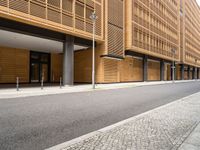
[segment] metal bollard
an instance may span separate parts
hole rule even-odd
[[[60,90],[62,87],[62,77],[60,77]]]
[[[16,90],[19,91],[19,77],[16,77]]]
[[[43,78],[42,76],[41,85],[41,90],[43,90],[44,82],[43,84],[44,80],[43,82]]]

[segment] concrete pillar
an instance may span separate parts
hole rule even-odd
[[[65,42],[62,44],[64,44],[63,47],[63,83],[64,87],[66,85],[73,85],[74,81],[74,38],[71,36],[66,36]]]
[[[192,72],[192,79],[195,79],[195,69],[197,68],[193,67]]]
[[[190,80],[190,66],[188,66],[188,80]]]
[[[145,55],[143,58],[143,81],[147,81],[148,79],[148,57]]]
[[[175,62],[173,66],[173,62],[171,65],[171,80],[173,80],[173,73],[174,73],[174,80],[176,80],[176,75],[177,77],[176,72],[176,66]],[[173,68],[174,68],[174,72],[173,72]]]
[[[195,67],[195,79],[197,79],[197,69],[199,68]]]
[[[184,64],[181,64],[181,80],[184,80]]]
[[[165,80],[165,65],[164,60],[161,60],[160,63],[160,80],[163,81]]]

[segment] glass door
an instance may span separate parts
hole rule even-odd
[[[30,82],[33,83],[38,83],[42,81],[43,78],[43,82],[49,82],[50,74],[49,75],[50,71],[50,55],[47,53],[31,52],[30,57]]]
[[[31,63],[31,81],[32,83],[36,83],[40,81],[39,75],[40,77],[39,72],[39,63]]]
[[[44,82],[48,82],[48,64],[41,64],[41,78],[42,80],[42,77]]]

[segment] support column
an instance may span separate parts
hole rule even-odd
[[[190,66],[188,66],[188,80],[190,80]]]
[[[184,64],[181,64],[181,80],[184,80]]]
[[[195,67],[195,79],[197,79],[197,69],[199,68]]]
[[[174,74],[174,80],[176,80],[176,64],[174,63],[175,64],[174,66],[172,62],[171,67],[171,80],[173,80],[173,72]]]
[[[161,60],[160,63],[160,80],[162,81],[166,80],[164,79],[165,75],[165,65],[164,60]]]
[[[148,79],[147,80],[148,76],[147,78],[148,74],[148,71],[147,73],[148,69],[148,57],[145,55],[143,58],[143,81],[147,81]]]
[[[70,36],[66,36],[65,42],[63,44],[63,83],[64,87],[66,85],[73,85],[74,79],[74,37]]]
[[[195,67],[193,67],[192,74],[192,79],[195,79]]]

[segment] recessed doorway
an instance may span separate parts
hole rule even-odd
[[[50,80],[50,54],[48,53],[35,52],[31,51],[30,54],[30,83],[40,83],[42,80],[43,78],[43,82],[49,82]]]

